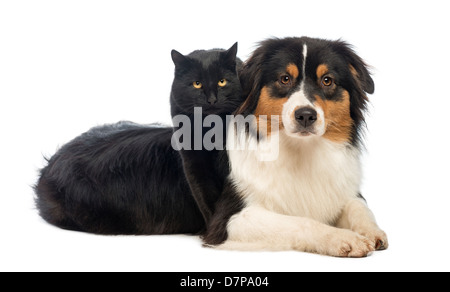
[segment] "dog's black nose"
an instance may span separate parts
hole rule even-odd
[[[295,118],[298,123],[302,126],[306,128],[306,127],[310,126],[316,122],[317,118],[317,112],[313,108],[305,107],[301,108],[296,111],[295,112]]]

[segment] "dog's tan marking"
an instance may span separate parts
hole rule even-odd
[[[295,64],[291,63],[286,67],[286,72],[295,79],[297,79],[299,75],[299,70],[297,66]]]
[[[261,94],[259,98],[257,107],[254,113],[256,118],[259,132],[265,133],[266,132],[269,137],[273,129],[272,125],[272,121],[271,116],[277,116],[279,121],[278,129],[282,129],[283,125],[281,117],[283,109],[283,105],[287,102],[288,98],[275,98],[271,96],[268,87],[262,87]],[[264,126],[263,120],[265,121],[267,118],[267,130]]]
[[[318,66],[316,70],[316,74],[318,78],[319,81],[323,76],[329,72],[328,66],[324,64],[322,64]]]
[[[350,96],[348,92],[344,90],[340,99],[336,101],[324,100],[318,96],[316,96],[315,106],[321,107],[324,113],[326,131],[323,137],[334,142],[342,143],[347,142],[350,140],[353,122],[350,115]]]

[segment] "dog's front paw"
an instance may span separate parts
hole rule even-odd
[[[365,257],[375,250],[371,241],[367,238],[355,232],[349,230],[339,229],[337,231],[327,237],[327,249],[326,253],[332,256],[341,257],[357,257],[355,258]]]
[[[374,246],[376,250],[383,250],[388,249],[389,245],[386,233],[377,227],[374,227],[370,228],[362,228],[358,230],[354,230],[358,233],[366,237],[370,240],[372,241],[372,245]]]

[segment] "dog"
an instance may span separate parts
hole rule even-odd
[[[274,145],[278,147],[276,159],[268,160],[261,159],[261,150],[228,150],[231,171],[213,217],[203,238],[206,245],[222,249],[255,250],[295,250],[339,257],[364,257],[376,250],[388,249],[387,234],[380,229],[360,192],[361,174],[360,155],[363,147],[364,119],[368,101],[367,94],[374,93],[374,83],[366,64],[346,42],[303,37],[298,38],[270,39],[263,41],[245,63],[240,73],[240,77],[246,99],[236,114],[246,117],[253,116],[255,121],[247,128],[229,128],[227,146],[233,143],[229,139],[242,140],[248,145],[257,145],[270,148]]]

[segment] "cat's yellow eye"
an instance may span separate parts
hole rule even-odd
[[[218,83],[219,86],[222,87],[226,86],[227,84],[227,80],[225,79],[221,79]]]
[[[199,89],[201,89],[203,86],[201,82],[197,81],[193,82],[193,84],[194,88]]]

